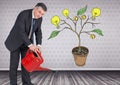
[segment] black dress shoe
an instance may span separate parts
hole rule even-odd
[[[54,73],[56,73],[56,71],[51,71]]]
[[[32,82],[30,85],[34,85]]]
[[[25,85],[35,85],[32,83],[30,84],[22,84]]]
[[[35,84],[31,84],[29,85],[33,85]]]

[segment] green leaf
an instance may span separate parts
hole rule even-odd
[[[53,31],[48,39],[50,39],[56,37],[59,33],[61,31],[54,30],[56,31]]]
[[[95,29],[91,31],[94,32],[98,34],[99,35],[103,36],[102,30],[98,29]]]
[[[85,7],[80,9],[77,11],[77,15],[81,15],[85,13],[87,9],[87,4]]]

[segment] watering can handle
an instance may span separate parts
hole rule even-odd
[[[26,53],[27,56],[30,52],[32,52],[29,48]]]
[[[42,53],[37,51],[36,53],[38,58],[43,61],[44,61],[42,55],[40,54]],[[26,53],[26,55],[27,55],[32,52],[34,51],[31,51],[29,48]]]
[[[41,59],[43,62],[43,56],[42,58],[41,52],[36,51],[38,52],[36,53],[39,59]]]

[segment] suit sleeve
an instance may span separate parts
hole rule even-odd
[[[42,33],[41,29],[42,17],[39,22],[39,26],[35,32],[36,38],[36,44],[40,44],[41,46],[42,42]]]
[[[18,32],[20,36],[23,41],[23,43],[27,46],[31,44],[31,43],[25,30],[25,19],[26,13],[22,12],[18,15],[16,22],[16,24],[18,31]]]

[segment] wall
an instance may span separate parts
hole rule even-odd
[[[9,68],[9,51],[5,48],[4,43],[4,42],[8,35],[11,29],[15,22],[15,20],[19,12],[25,9],[29,9],[34,7],[38,2],[42,2],[46,4],[48,8],[48,10],[43,19],[42,26],[43,37],[42,52],[45,61],[42,65],[42,66],[50,68],[54,70],[118,70],[120,67],[120,37],[119,39],[120,33],[120,26],[119,22],[120,18],[119,12],[120,14],[120,5],[119,7],[120,1],[118,0],[1,0],[0,3],[0,53],[0,70],[8,70]],[[101,22],[95,27],[102,29],[103,31],[104,37],[98,36],[93,40],[89,38],[89,36],[83,34],[81,38],[82,45],[88,47],[90,52],[89,52],[85,66],[79,67],[75,65],[73,57],[71,53],[72,48],[78,45],[77,37],[70,31],[66,30],[60,33],[57,37],[53,39],[47,40],[50,34],[55,28],[56,27],[51,24],[51,17],[55,15],[59,15],[61,18],[65,18],[61,13],[61,11],[65,8],[69,9],[70,11],[70,16],[73,17],[76,13],[78,9],[83,7],[87,5],[88,7],[86,14],[86,15],[90,15],[91,10],[93,7],[97,7],[101,8],[102,12],[101,16],[95,21],[97,22]],[[90,27],[92,27],[90,25],[86,27],[86,29]]]

